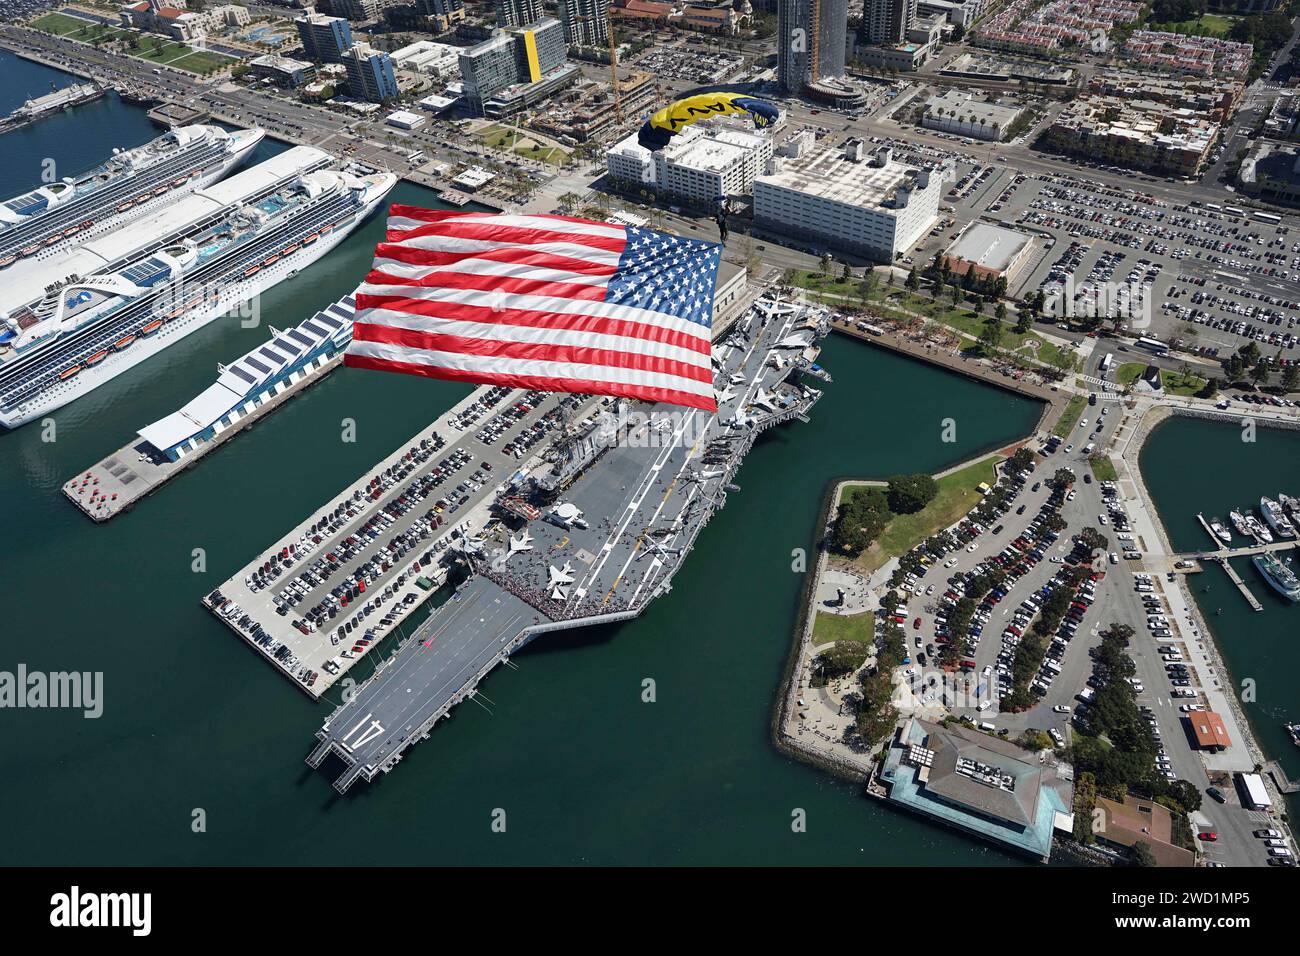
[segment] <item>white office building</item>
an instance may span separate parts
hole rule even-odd
[[[635,133],[607,150],[606,160],[610,176],[627,184],[641,184],[653,189],[662,197],[700,206],[714,207],[719,197],[747,195],[751,192],[755,179],[769,167],[774,147],[769,136],[724,125],[702,122],[684,130],[663,149],[653,153],[638,144]]]
[[[926,101],[922,122],[923,126],[977,139],[992,141],[1003,141],[1007,131],[1022,113],[1022,108],[977,100],[964,90],[950,89],[943,93],[931,97]]]
[[[755,223],[774,231],[809,239],[837,249],[871,257],[877,261],[892,262],[916,244],[935,223],[943,187],[943,174],[895,161],[887,147],[868,154],[861,139],[851,139],[842,147],[826,147],[775,161],[776,172],[758,177],[753,187]]]
[[[457,77],[459,73],[459,56],[461,48],[431,41],[418,41],[394,51],[390,55],[395,65],[399,68],[442,79]]]

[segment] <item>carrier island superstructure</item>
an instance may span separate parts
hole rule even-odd
[[[761,297],[713,347],[718,413],[617,400],[482,387],[203,600],[207,606],[313,698],[323,693],[404,620],[453,569],[469,575],[452,598],[426,618],[326,721],[307,762],[316,768],[332,753],[344,763],[337,790],[389,770],[496,666],[536,636],[550,631],[632,619],[665,592],[711,514],[724,504],[742,460],[765,428],[805,415],[822,394],[804,380],[809,373],[828,377],[813,365],[829,316],[818,310]]]
[[[394,174],[334,162],[329,155],[312,147],[295,147],[221,183],[195,193],[128,228],[86,244],[0,292],[0,306],[6,313],[0,326],[0,425],[12,428],[50,412],[97,387],[321,258],[340,242],[377,207],[397,183]],[[16,306],[50,272],[63,273],[33,300]]]
[[[75,176],[61,177],[0,203],[0,283],[8,283],[27,265],[47,259],[61,250],[119,228],[219,180],[247,160],[264,137],[262,129],[228,131],[208,124],[177,127],[143,145],[129,150],[115,150],[110,160]]]

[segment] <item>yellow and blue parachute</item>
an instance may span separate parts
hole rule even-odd
[[[642,127],[638,135],[638,144],[652,151],[662,149],[684,128],[706,117],[742,113],[748,113],[752,116],[755,126],[761,128],[775,123],[780,114],[779,108],[773,104],[743,93],[714,90],[700,93],[677,100],[653,114]]]

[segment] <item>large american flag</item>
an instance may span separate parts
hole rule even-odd
[[[721,248],[715,244],[639,228],[558,216],[440,211],[396,204],[391,207],[386,240],[376,247],[374,265],[358,292],[353,342],[344,354],[346,366],[543,390],[624,396],[716,411],[710,353],[713,295]]]

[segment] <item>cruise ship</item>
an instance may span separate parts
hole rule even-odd
[[[1252,556],[1252,563],[1269,584],[1280,594],[1294,602],[1300,602],[1300,580],[1290,566],[1290,559],[1282,561],[1271,552]]]
[[[1295,530],[1286,516],[1281,505],[1276,501],[1267,497],[1261,497],[1259,505],[1260,512],[1269,526],[1282,538],[1293,538],[1297,536]]]
[[[0,203],[0,271],[6,280],[9,268],[29,260],[45,258],[58,250],[119,227],[218,180],[247,159],[265,135],[260,128],[230,132],[209,124],[178,127],[146,144],[130,150],[118,151],[106,162],[79,175],[43,185]]]
[[[77,276],[53,285],[39,300],[9,314],[0,335],[0,425],[13,428],[67,404],[315,262],[337,245],[377,207],[397,183],[395,175],[351,165],[340,168],[318,168],[288,177],[267,177],[259,165],[220,186],[234,187],[251,175],[254,188],[244,200],[195,218],[180,219],[154,233],[158,240],[134,259],[85,279]],[[172,218],[195,212],[189,200],[166,214]],[[299,156],[326,155],[309,147],[296,147]],[[284,154],[262,165],[288,162]],[[198,204],[209,198],[200,194],[191,198]]]

